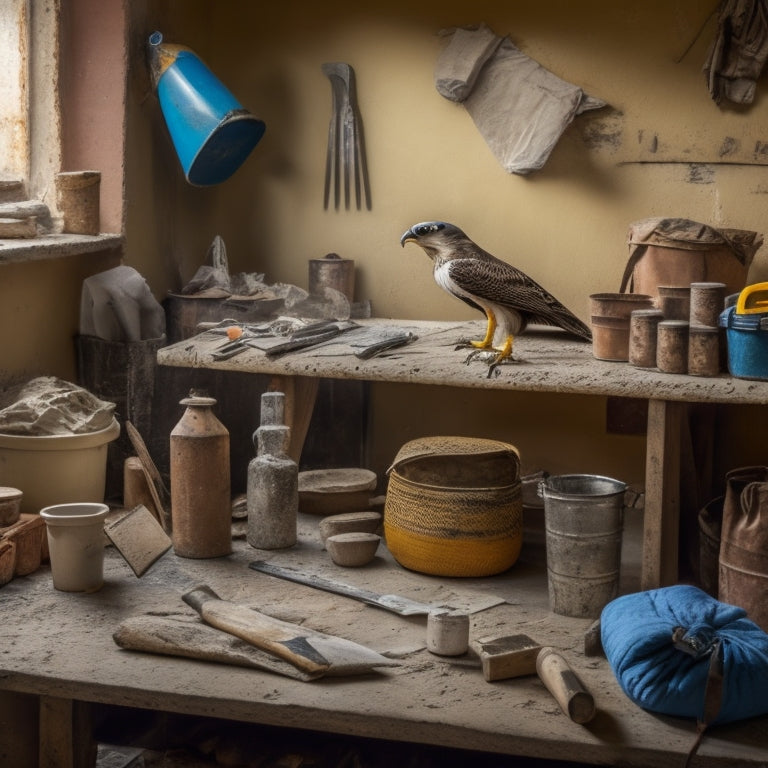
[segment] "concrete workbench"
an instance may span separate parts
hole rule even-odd
[[[590,344],[573,340],[554,329],[533,329],[515,339],[514,362],[497,367],[490,377],[487,364],[477,361],[464,365],[468,350],[455,348],[458,338],[483,338],[484,322],[444,322],[373,319],[358,321],[364,329],[396,328],[413,333],[417,340],[401,348],[364,361],[353,355],[354,331],[343,334],[336,341],[314,348],[274,357],[252,347],[228,359],[218,360],[213,357],[225,339],[211,330],[159,350],[158,361],[161,365],[269,374],[280,378],[280,387],[286,392],[296,440],[301,443],[318,378],[347,379],[513,391],[527,391],[646,399],[648,403],[645,479],[645,510],[642,587],[648,589],[675,583],[678,578],[678,552],[680,501],[681,428],[689,403],[768,404],[768,382],[749,381],[724,375],[708,378],[668,374],[652,370],[641,370],[627,364],[595,360]]]
[[[264,553],[236,540],[233,555],[210,560],[186,560],[169,551],[139,580],[112,547],[107,550],[104,588],[93,594],[73,594],[54,591],[48,566],[0,588],[0,764],[17,767],[32,765],[18,758],[32,725],[39,716],[40,765],[49,768],[85,768],[90,721],[97,719],[99,707],[108,705],[309,730],[326,733],[564,761],[651,767],[682,766],[696,738],[696,725],[692,720],[653,715],[637,707],[622,693],[605,658],[584,655],[584,634],[591,620],[559,616],[549,612],[543,558],[524,544],[522,558],[504,574],[479,579],[445,579],[409,572],[396,563],[383,545],[371,565],[349,570],[335,566],[321,546],[317,516],[300,514],[298,544],[290,549]],[[124,619],[151,613],[195,615],[181,600],[182,593],[203,582],[223,597],[291,622],[350,639],[398,660],[400,665],[366,675],[303,682],[269,672],[121,649],[113,641],[112,634]],[[257,558],[381,593],[393,593],[434,605],[445,603],[471,611],[470,638],[523,633],[562,652],[595,699],[598,714],[587,725],[571,722],[535,675],[488,684],[469,658],[445,659],[426,651],[426,616],[403,617],[346,597],[278,579],[247,568]],[[709,730],[691,767],[764,766],[768,763],[768,716]],[[630,515],[624,542],[622,591],[636,590],[639,582],[639,527]]]

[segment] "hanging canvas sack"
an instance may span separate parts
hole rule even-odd
[[[708,225],[681,218],[651,218],[631,223],[628,234],[629,256],[619,291],[658,296],[658,286],[687,286],[695,282],[720,282],[726,284],[726,295],[739,292],[745,287],[749,268],[757,251],[763,243],[763,236],[757,232],[733,229],[717,229]]]
[[[733,470],[726,475],[726,491],[724,503],[719,558],[719,581],[718,598],[722,601],[737,605],[745,609],[749,618],[768,632],[768,518],[768,467],[757,466]]]

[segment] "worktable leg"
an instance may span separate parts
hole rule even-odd
[[[678,554],[680,498],[681,434],[685,403],[656,400],[649,400],[646,457],[645,500],[641,589],[646,590],[674,584],[678,579]]]
[[[38,697],[33,694],[25,694],[0,690],[0,766],[13,766],[13,768],[34,768],[38,767],[39,731],[39,706]]]
[[[292,376],[274,375],[271,380],[269,389],[273,391],[282,391],[285,396],[285,417],[286,425],[290,427],[290,436],[289,455],[298,465],[312,415],[318,390],[319,379],[305,376]]]
[[[97,746],[93,738],[90,720],[90,708],[88,704],[72,700],[46,696],[40,696],[39,747],[39,768],[95,768],[97,752]]]

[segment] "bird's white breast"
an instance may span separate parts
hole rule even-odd
[[[489,300],[480,295],[468,292],[452,279],[450,272],[451,261],[435,264],[434,277],[437,284],[452,295],[469,299],[481,307],[487,312],[493,313],[498,324],[494,338],[494,344],[502,345],[508,336],[516,336],[523,326],[523,318],[517,311]]]

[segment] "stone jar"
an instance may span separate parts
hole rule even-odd
[[[287,454],[291,431],[284,423],[284,394],[279,392],[267,392],[262,395],[260,425],[253,436],[258,455],[249,463],[247,478],[247,509],[248,513],[247,542],[255,548],[269,550],[287,548],[297,543],[298,488],[298,466]]]

